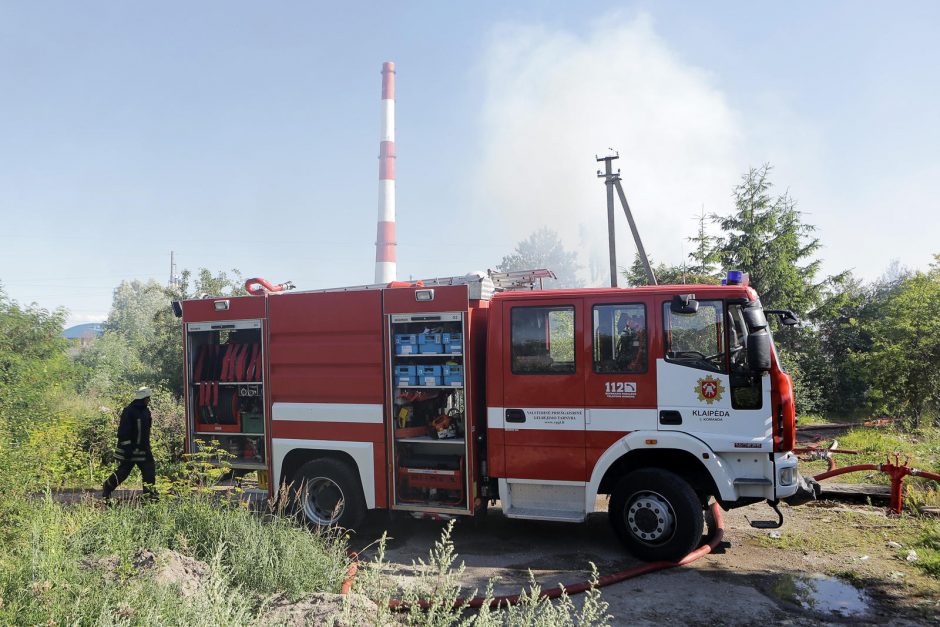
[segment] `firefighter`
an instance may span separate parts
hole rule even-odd
[[[146,387],[140,387],[136,392],[133,400],[122,412],[118,429],[118,445],[114,454],[119,463],[118,468],[103,484],[102,498],[108,500],[111,494],[128,476],[136,464],[142,475],[144,494],[152,500],[156,500],[157,496],[155,485],[155,462],[151,451],[150,435],[152,419],[149,406],[152,391]]]
[[[619,336],[616,348],[616,360],[621,372],[636,372],[642,370],[646,356],[645,351],[644,323],[640,313],[632,310],[622,314],[618,321],[618,330]]]

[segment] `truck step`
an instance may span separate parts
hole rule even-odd
[[[773,485],[771,480],[766,478],[737,478],[732,482],[736,486],[746,485],[753,486],[769,486]]]
[[[504,515],[510,518],[564,522],[583,522],[586,517],[584,511],[554,510],[531,508],[520,508],[514,507],[504,511]]]

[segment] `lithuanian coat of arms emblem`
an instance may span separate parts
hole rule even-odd
[[[708,375],[703,378],[698,379],[697,384],[692,390],[697,394],[699,400],[710,405],[716,401],[720,401],[725,389],[721,381],[714,377]]]

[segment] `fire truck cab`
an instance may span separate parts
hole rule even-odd
[[[674,559],[687,553],[701,540],[706,503],[713,497],[725,508],[792,497],[801,486],[794,453],[795,415],[792,382],[780,365],[757,293],[736,273],[726,285],[662,286],[623,289],[517,290],[521,281],[531,283],[538,273],[480,274],[410,283],[302,292],[258,291],[260,295],[183,301],[175,305],[184,325],[188,451],[212,439],[229,454],[233,468],[261,471],[272,495],[285,485],[310,524],[354,527],[372,509],[404,510],[418,516],[479,516],[497,499],[506,517],[579,523],[605,503],[615,531],[631,551],[644,559]]]

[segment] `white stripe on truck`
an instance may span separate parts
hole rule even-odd
[[[312,422],[341,422],[379,424],[383,424],[383,405],[379,404],[312,403],[297,403],[275,402],[272,406],[272,420]]]

